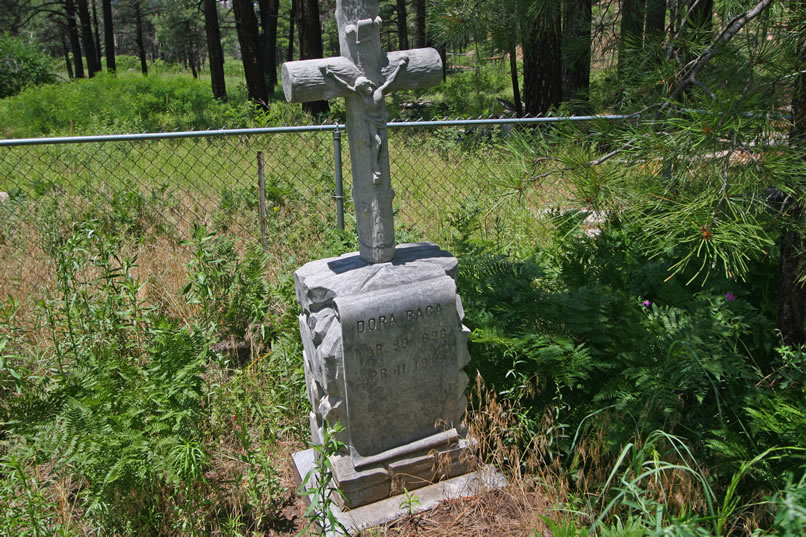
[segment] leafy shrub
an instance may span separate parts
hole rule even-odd
[[[0,37],[0,99],[15,95],[19,93],[28,86],[36,86],[53,82],[55,78],[51,72],[52,59],[38,50],[31,44],[21,39],[5,35]]]
[[[794,537],[806,534],[806,469],[801,468],[802,476],[798,482],[793,482],[791,474],[787,476],[786,486],[781,489],[771,500],[776,508],[774,526],[781,537]]]
[[[51,246],[58,278],[58,296],[41,303],[52,339],[49,360],[54,374],[46,377],[26,375],[20,379],[20,396],[8,401],[9,435],[14,439],[26,438],[35,449],[34,460],[54,460],[56,472],[67,472],[83,481],[77,493],[87,517],[115,530],[152,533],[159,523],[148,516],[162,501],[168,505],[193,506],[199,498],[190,492],[199,488],[206,463],[205,448],[201,445],[199,423],[203,415],[203,374],[209,355],[209,333],[196,327],[190,328],[164,318],[142,304],[137,292],[143,287],[132,275],[135,261],[118,257],[116,239],[97,232],[97,222],[79,224],[74,233]],[[13,449],[6,460],[13,462],[16,455]],[[25,447],[27,442],[11,444]]]
[[[227,237],[218,237],[197,226],[194,230],[194,257],[188,265],[188,282],[183,291],[189,303],[200,304],[202,321],[219,333],[222,338],[236,338],[239,342],[248,337],[258,340],[269,339],[267,318],[272,291],[263,277],[267,257],[254,245],[249,248],[243,260],[239,259],[233,240]]]
[[[792,459],[806,443],[806,412],[804,350],[776,346],[775,299],[761,279],[777,272],[775,255],[750,264],[747,283],[713,276],[701,287],[683,285],[689,273],[668,280],[667,268],[673,264],[674,253],[649,259],[641,247],[642,228],[611,219],[594,240],[580,231],[584,219],[570,213],[557,219],[557,239],[523,259],[514,259],[480,248],[478,241],[465,241],[458,283],[471,329],[471,367],[477,368],[488,383],[511,400],[529,439],[535,434],[555,436],[545,457],[558,457],[583,495],[595,489],[603,505],[617,492],[601,490],[612,466],[625,457],[625,446],[642,446],[643,458],[624,485],[627,490],[614,514],[625,515],[629,507],[643,502],[637,476],[650,469],[649,457],[656,456],[657,474],[675,470],[686,450],[694,472],[714,501],[719,503],[735,476],[744,476],[724,502],[743,496],[745,502],[760,490],[785,490],[775,498],[792,503],[800,493],[782,481],[783,472],[792,468]],[[677,535],[675,528],[699,535],[721,534],[723,526],[709,530],[714,512],[697,513],[690,497],[687,515],[676,520],[670,506],[663,507],[663,527]],[[725,503],[719,524],[732,524],[741,514]],[[551,429],[567,433],[546,432],[543,417],[548,413],[556,419]],[[663,443],[672,438],[677,450]]]
[[[226,124],[233,127],[239,126],[260,128],[274,126],[302,125],[310,123],[310,116],[303,112],[300,105],[285,103],[283,95],[275,95],[267,110],[251,101],[247,101],[240,105],[234,104],[235,100],[231,98],[231,104],[226,110],[225,114]]]
[[[136,56],[117,54],[115,59],[116,65],[116,69],[118,73],[123,73],[129,71],[140,71],[141,66],[140,63],[140,59]]]
[[[223,498],[228,515],[241,526],[262,528],[279,514],[285,492],[272,456],[275,439],[288,432],[299,434],[303,426],[285,414],[303,415],[305,393],[299,340],[285,338],[273,345],[273,352],[256,357],[247,370],[230,370],[212,346],[222,337],[241,337],[250,330],[258,337],[269,335],[249,323],[267,318],[270,288],[263,278],[264,256],[258,252],[247,253],[242,261],[231,240],[197,231],[198,244],[187,295],[202,304],[200,316],[179,322],[142,303],[144,283],[134,278],[135,260],[121,255],[121,238],[106,232],[104,223],[93,220],[75,224],[72,231],[54,229],[45,245],[56,271],[56,293],[41,302],[42,332],[51,336],[50,345],[33,352],[25,339],[26,333],[15,326],[16,302],[0,303],[0,416],[3,440],[0,456],[0,496],[3,508],[0,532],[25,535],[72,534],[72,526],[61,524],[50,488],[62,478],[76,484],[69,502],[81,524],[106,534],[207,534],[219,516]],[[228,474],[211,487],[208,476],[221,441],[210,430],[237,442]],[[31,355],[36,352],[48,375],[36,374]],[[47,481],[32,478],[44,462],[49,466]],[[260,393],[257,403],[246,395]]]
[[[137,71],[124,71],[121,67],[117,74],[101,73],[90,79],[79,79],[66,84],[40,86],[0,102],[0,134],[6,137],[30,137],[48,135],[76,135],[89,134],[153,132],[289,125],[308,121],[299,106],[292,106],[282,102],[273,102],[269,109],[264,111],[252,103],[237,99],[222,103],[214,98],[208,83],[185,76],[166,73],[160,76],[143,76]]]
[[[5,135],[10,137],[37,136],[49,134],[85,134],[185,130],[223,127],[229,105],[214,99],[208,85],[200,81],[180,76],[144,77],[136,73],[122,73],[115,75],[100,73],[92,79],[75,80],[69,84],[47,85],[6,100],[0,110]]]
[[[4,477],[0,482],[0,530],[0,534],[22,537],[52,535],[60,535],[66,537],[80,534],[71,525],[60,520],[56,513],[55,500],[47,496],[45,484],[29,473],[30,468],[26,465],[31,460],[24,456],[0,457],[0,476]]]

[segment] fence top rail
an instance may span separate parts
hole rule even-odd
[[[277,127],[255,128],[208,130],[204,131],[181,131],[173,132],[83,136],[71,137],[53,137],[12,139],[0,140],[0,147],[7,146],[34,145],[61,144],[92,143],[170,139],[208,137],[214,137],[261,134],[302,132],[332,131],[345,126],[336,124],[322,125],[291,126]]]
[[[309,132],[336,131],[346,128],[344,124],[336,123],[332,124],[232,129],[173,132],[83,136],[69,137],[51,137],[10,139],[0,140],[0,147],[58,144],[99,143],[106,142],[215,137],[246,135]],[[552,116],[529,118],[460,119],[450,120],[388,122],[388,128],[415,127],[435,127],[519,124],[555,123],[569,121],[617,120],[634,119],[640,117],[636,114],[626,115]]]

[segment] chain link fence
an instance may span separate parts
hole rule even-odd
[[[232,234],[247,243],[260,244],[263,237],[269,253],[300,256],[305,244],[323,239],[339,225],[337,185],[343,179],[345,233],[354,233],[349,150],[342,124],[313,126],[177,133],[104,136],[0,141],[0,212],[0,298],[46,281],[51,273],[49,250],[78,222],[93,219],[98,227],[144,243],[160,236],[170,248],[181,247],[199,225],[214,232]],[[389,123],[390,156],[398,241],[430,240],[450,248],[462,234],[475,233],[492,240],[517,240],[529,234],[536,217],[548,206],[563,205],[568,190],[556,176],[538,182],[523,155],[508,148],[513,132],[539,122],[590,121],[592,117]],[[343,158],[341,171],[335,165],[337,153]],[[259,185],[261,167],[265,186]]]

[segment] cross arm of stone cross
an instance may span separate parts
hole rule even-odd
[[[329,77],[336,81],[338,85],[351,92],[358,94],[372,95],[373,103],[382,101],[383,96],[387,93],[389,87],[393,84],[401,70],[407,66],[409,60],[408,56],[404,56],[397,64],[391,74],[385,78],[385,82],[377,88],[373,90],[371,81],[363,76],[358,76],[352,84],[331,70],[328,65],[320,65],[320,71],[327,77]]]
[[[441,83],[442,62],[436,49],[426,48],[386,53],[382,52],[377,0],[336,0],[336,19],[339,30],[340,57],[286,62],[282,67],[283,90],[288,102],[302,102],[340,97],[345,97],[346,125],[349,144],[360,258],[367,263],[383,263],[393,260],[395,253],[395,244],[392,200],[394,195],[391,183],[386,123],[388,118],[383,95],[395,90],[424,88]]]
[[[353,85],[356,79],[364,75],[355,64],[345,57],[340,56],[330,58],[294,61],[285,63],[282,68],[283,89],[286,100],[290,102],[304,102],[348,96],[350,90],[337,82],[336,77],[342,79],[346,84]],[[434,48],[424,48],[402,51],[394,51],[386,54],[386,65],[382,67],[381,73],[384,80],[392,80],[384,90],[384,94],[399,90],[408,90],[419,89],[438,85],[442,80],[442,66],[439,54]],[[400,64],[405,64],[405,69],[401,69],[396,76],[392,76]],[[328,77],[327,72],[333,75]]]

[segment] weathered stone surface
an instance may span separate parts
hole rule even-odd
[[[295,272],[296,296],[303,310],[299,320],[308,396],[311,403],[310,423],[313,442],[321,444],[326,423],[341,422],[346,428],[336,436],[347,448],[331,458],[335,482],[352,508],[384,498],[402,488],[413,489],[467,471],[468,443],[456,429],[467,405],[463,394],[469,378],[461,371],[469,359],[467,348],[468,330],[461,324],[465,314],[455,288],[456,259],[430,242],[395,247],[385,97],[389,91],[427,87],[441,82],[441,61],[436,49],[418,49],[384,54],[381,49],[380,20],[377,0],[336,0],[336,11],[341,57],[285,63],[282,70],[284,94],[289,101],[300,102],[345,96],[359,252],[309,263]]]
[[[409,243],[396,246],[394,261],[381,264],[372,264],[363,260],[354,252],[309,263],[297,270],[294,275],[297,299],[305,312],[316,312],[332,305],[333,297],[353,295],[362,292],[388,288],[447,275],[455,280],[457,273],[457,260],[449,252],[442,250],[432,243]],[[350,272],[350,278],[339,277],[344,273]]]
[[[452,429],[418,439],[377,454],[364,457],[358,456],[354,453],[352,459],[355,468],[358,470],[375,466],[392,461],[414,456],[424,453],[430,453],[436,450],[443,450],[458,443],[460,438],[456,428]]]
[[[456,292],[454,280],[444,274],[437,278],[334,299],[340,319],[344,350],[344,363],[348,420],[351,425],[349,446],[358,456],[369,456],[439,432],[436,425],[439,421],[458,422],[464,409],[457,409],[458,352],[457,341],[461,328],[455,306]]]
[[[413,449],[418,446],[404,446],[410,449],[391,450],[382,457],[376,457],[374,463],[356,467],[354,458],[349,455],[339,455],[331,459],[334,471],[334,484],[344,495],[335,498],[339,505],[345,508],[352,508],[378,501],[406,490],[414,490],[470,471],[474,465],[468,440],[458,436],[456,430],[452,430],[452,440],[438,446],[424,447],[428,439],[419,442],[419,449]]]
[[[284,63],[282,67],[282,84],[285,98],[289,102],[303,102],[349,96],[350,91],[335,83],[333,79],[323,73],[321,67],[326,66],[336,75],[346,80],[354,80],[363,74],[353,62],[342,56],[329,58],[305,60]],[[442,68],[440,55],[434,48],[423,48],[403,51],[393,51],[386,54],[386,63],[381,67],[383,81],[389,79],[394,69],[404,57],[408,57],[409,61],[405,73],[395,78],[388,88],[388,92],[426,88],[440,84],[442,80]]]
[[[341,422],[346,429],[337,436],[348,448],[333,460],[335,481],[353,507],[384,498],[401,486],[412,489],[467,470],[458,460],[468,452],[466,442],[457,430],[466,405],[463,394],[468,378],[460,369],[468,362],[467,343],[468,330],[462,325],[463,309],[455,288],[456,258],[431,243],[400,244],[392,262],[369,264],[354,253],[308,263],[295,273],[296,293],[303,310],[300,318],[308,396],[311,403],[311,433],[314,442],[321,442],[324,422]]]

